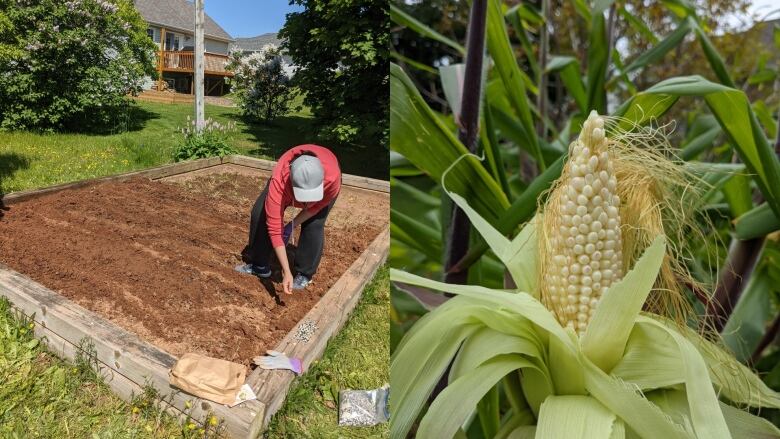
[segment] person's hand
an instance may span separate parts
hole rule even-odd
[[[292,274],[289,270],[285,272],[284,271],[283,276],[282,285],[284,293],[290,295],[292,294],[293,276]]]
[[[292,235],[293,231],[293,226],[291,222],[288,222],[285,226],[283,231],[283,235],[282,235],[285,245],[288,244],[289,240]]]

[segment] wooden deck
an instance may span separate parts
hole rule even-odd
[[[140,393],[146,384],[154,386],[165,399],[166,409],[176,416],[192,418],[202,422],[211,414],[223,419],[229,435],[236,438],[256,438],[263,431],[271,417],[281,406],[294,379],[293,374],[287,371],[252,371],[246,379],[259,398],[232,408],[187,395],[169,385],[168,370],[176,361],[175,357],[24,276],[0,264],[0,296],[6,296],[15,308],[35,321],[35,334],[46,338],[49,349],[66,358],[74,358],[79,351],[81,339],[87,338],[93,340],[101,374],[113,391],[126,400]],[[299,323],[310,320],[316,322],[318,329],[308,343],[293,339],[294,328],[275,349],[302,358],[305,369],[322,355],[328,342],[341,328],[361,296],[363,288],[386,258],[389,250],[389,225],[361,255]],[[154,180],[225,164],[238,165],[268,173],[272,170],[275,162],[236,155],[219,158],[211,158],[173,164],[146,170],[59,185],[47,188],[7,194],[0,199],[7,205],[57,191],[86,186],[104,181],[144,177]],[[343,174],[343,185],[390,194],[390,182]]]
[[[157,53],[158,59],[158,65],[162,59],[161,68],[163,72],[173,72],[194,73],[194,52],[188,51],[163,51]],[[233,73],[227,70],[226,66],[229,62],[229,57],[225,55],[209,53],[207,51],[204,58],[204,66],[205,74],[232,77]]]

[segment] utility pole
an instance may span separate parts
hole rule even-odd
[[[204,108],[204,0],[195,0],[195,51],[194,58],[195,64],[194,75],[196,130],[201,131],[205,123]]]

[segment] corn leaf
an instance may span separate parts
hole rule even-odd
[[[685,378],[685,385],[690,412],[691,421],[697,436],[711,438],[730,438],[729,431],[718,404],[718,398],[708,376],[708,370],[706,362],[698,350],[688,339],[673,328],[661,324],[652,319],[639,316],[641,324],[653,325],[667,332],[677,345],[679,352],[678,354],[683,367],[681,371]]]
[[[669,334],[656,328],[645,325],[635,325],[628,340],[624,355],[610,373],[615,376],[638,387],[641,391],[649,391],[665,387],[670,387],[682,383],[684,378],[681,372],[682,366],[677,347]]]
[[[526,337],[506,334],[484,326],[478,330],[465,341],[459,351],[457,356],[450,369],[449,381],[452,382],[478,367],[485,362],[496,356],[507,354],[520,354],[532,359],[541,359],[542,355],[539,344],[539,340],[532,340]],[[529,336],[535,338],[529,326]]]
[[[453,200],[467,215],[472,224],[484,239],[496,255],[504,264],[511,275],[518,289],[537,295],[537,260],[536,256],[537,246],[537,239],[535,221],[530,221],[512,241],[508,239],[494,228],[471,208],[465,199],[454,193],[448,193]]]
[[[746,411],[735,408],[723,403],[719,403],[721,408],[730,432],[733,438],[770,439],[775,439],[780,437],[780,430],[766,419],[753,415]]]
[[[507,439],[534,439],[536,436],[536,426],[520,426],[513,430],[507,437]]]
[[[587,74],[586,78],[587,88],[587,109],[595,110],[600,114],[607,114],[606,87],[606,78],[609,59],[609,44],[607,40],[607,34],[605,20],[602,7],[607,6],[604,4],[594,6],[594,10],[592,15],[590,31],[590,38],[587,51]],[[603,3],[612,3],[610,2],[600,2]]]
[[[468,285],[450,284],[439,282],[391,268],[390,273],[391,280],[482,300],[505,308],[526,318],[552,335],[559,338],[568,349],[575,350],[569,335],[565,332],[551,312],[538,301],[529,294],[524,292],[512,292],[504,290],[495,290],[475,285]]]
[[[661,115],[672,105],[666,101],[682,96],[699,96],[703,97],[732,145],[748,168],[773,211],[780,217],[780,161],[762,131],[745,94],[741,91],[719,84],[713,83],[699,76],[672,78],[661,82],[630,99],[616,113],[641,124]]]
[[[547,399],[542,406],[536,430],[538,437],[545,438],[598,439],[623,438],[624,434],[613,435],[616,429],[621,430],[615,425],[620,423],[615,414],[607,409],[594,398],[587,396],[570,396],[552,396]]]
[[[559,395],[586,395],[585,387],[583,369],[580,363],[579,355],[565,348],[561,341],[553,337],[548,342],[548,351],[551,377],[555,388],[555,393]],[[575,344],[577,341],[577,337],[572,328],[565,328]]]
[[[391,97],[390,122],[393,127],[390,140],[391,149],[398,152],[437,182],[441,181],[443,175],[449,168],[446,184],[449,189],[471,201],[474,209],[490,222],[495,222],[509,205],[507,198],[496,181],[476,158],[469,156],[461,160],[455,167],[451,166],[455,161],[460,159],[469,152],[427,105],[417,90],[399,66],[391,63]]]
[[[558,72],[563,83],[575,101],[581,113],[584,114],[587,112],[587,96],[584,85],[580,76],[580,68],[579,63],[576,58],[569,56],[555,56],[551,58],[547,68],[547,73]]]
[[[645,51],[629,64],[623,71],[627,73],[643,68],[660,60],[671,50],[678,46],[692,28],[691,23],[692,19],[686,18],[679,23],[676,29],[664,38],[661,42],[657,44],[649,50]]]
[[[623,381],[608,375],[597,366],[588,360],[584,358],[586,388],[593,397],[623,420],[628,428],[636,432],[641,432],[641,437],[646,438],[695,438],[694,434],[672,420],[655,405]]]
[[[764,270],[757,269],[751,276],[748,284],[743,291],[722,332],[724,344],[733,352],[739,362],[747,362],[766,330],[767,321],[772,319],[774,315],[770,293],[773,289],[773,282]]]
[[[665,240],[663,236],[657,237],[622,280],[612,285],[601,298],[592,318],[581,340],[582,351],[591,361],[605,371],[610,371],[618,362],[622,356],[635,321],[650,292],[659,272],[665,253]]]
[[[446,438],[454,436],[458,429],[466,420],[470,413],[474,410],[477,403],[496,383],[509,373],[522,367],[526,367],[530,365],[529,361],[518,355],[503,355],[492,359],[458,379],[442,391],[431,405],[421,422],[416,437],[427,438],[439,437]]]
[[[750,184],[750,178],[744,174],[735,174],[724,183],[722,190],[731,212],[732,217],[740,216],[752,209],[753,205]]]
[[[494,61],[496,69],[507,91],[507,96],[512,107],[516,113],[526,133],[526,143],[534,156],[540,169],[545,169],[545,163],[542,156],[538,141],[534,134],[534,124],[529,102],[526,93],[526,85],[522,78],[523,74],[517,64],[508,36],[500,0],[489,0],[488,9],[487,37],[488,49]]]
[[[390,3],[390,17],[393,22],[400,25],[405,26],[423,36],[440,42],[454,49],[462,55],[465,55],[465,48],[456,42],[442,35],[426,25],[420,22],[410,15],[405,12],[399,7],[393,3]]]
[[[721,348],[705,339],[695,331],[683,326],[685,332],[684,336],[696,346],[708,366],[710,379],[721,395],[736,404],[743,404],[755,407],[780,408],[780,394],[772,390],[751,370],[737,361],[732,355]],[[638,317],[637,324],[643,325],[647,319],[663,325],[671,330],[681,331],[680,325],[656,315],[649,314]]]
[[[765,236],[775,231],[780,230],[780,220],[775,213],[767,203],[763,203],[747,212],[735,219],[735,230],[737,238],[744,240]]]

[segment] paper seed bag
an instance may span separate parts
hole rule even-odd
[[[238,392],[244,383],[246,375],[246,367],[240,364],[188,352],[181,357],[169,372],[170,384],[192,395],[222,404],[230,405],[234,403]]]

